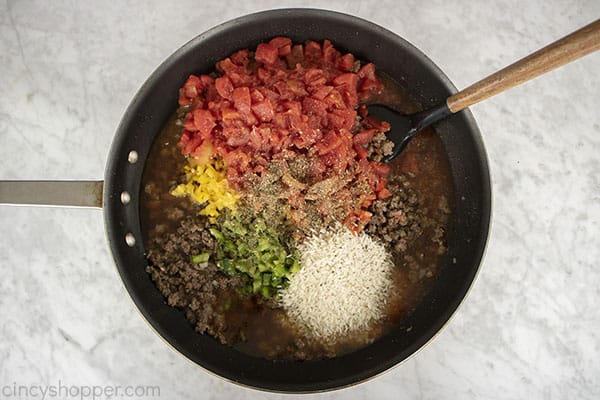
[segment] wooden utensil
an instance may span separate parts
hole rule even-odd
[[[425,111],[409,115],[402,115],[384,106],[374,105],[368,106],[369,114],[389,122],[393,128],[387,137],[395,143],[393,154],[384,159],[387,163],[397,157],[415,135],[427,127],[450,115],[458,112],[474,104],[500,93],[595,51],[600,49],[600,19],[599,19],[526,57],[483,79],[447,98],[443,104]]]

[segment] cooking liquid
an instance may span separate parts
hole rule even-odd
[[[339,355],[353,351],[370,343],[389,331],[411,313],[431,287],[437,274],[440,255],[431,241],[435,234],[432,229],[425,229],[419,239],[411,243],[404,256],[409,255],[415,260],[419,270],[408,268],[402,256],[395,259],[394,288],[387,304],[387,313],[384,319],[367,330],[339,340],[332,344],[319,343],[308,339],[302,342],[301,358],[314,358]],[[184,217],[200,210],[187,197],[173,197],[169,191],[179,182],[186,160],[177,145],[182,128],[176,124],[177,118],[175,113],[169,120],[153,145],[147,161],[142,182],[141,205],[141,224],[145,244],[150,243],[153,237],[174,232]],[[231,292],[232,301],[226,319],[233,329],[243,329],[245,339],[234,345],[241,351],[255,356],[271,358],[297,358],[299,334],[282,309],[273,309],[265,306],[248,296],[243,297]],[[439,208],[440,199],[452,199],[452,186],[448,163],[442,142],[431,127],[416,136],[398,158],[393,161],[391,174],[401,173],[401,167],[408,158],[414,157],[419,171],[415,176],[407,175],[411,188],[416,192],[420,208],[425,215],[445,227],[449,216]],[[402,113],[411,113],[419,110],[418,103],[413,100],[402,87],[381,73],[380,78],[385,84],[384,94],[372,99],[372,103],[383,104]],[[415,275],[422,276],[416,280]]]

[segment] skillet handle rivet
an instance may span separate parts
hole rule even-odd
[[[133,164],[137,162],[138,160],[138,155],[137,151],[133,150],[131,150],[128,155],[128,160],[130,164]]]
[[[126,244],[130,247],[132,247],[135,245],[136,241],[135,236],[130,232],[125,235],[125,240]]]
[[[130,195],[127,191],[123,191],[121,194],[120,199],[123,205],[127,205],[130,201],[131,199]]]

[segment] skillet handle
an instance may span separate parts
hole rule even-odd
[[[102,208],[103,202],[102,200],[104,181],[0,181],[0,205],[13,205],[79,207],[98,208]]]
[[[596,20],[588,25],[520,60],[455,94],[448,98],[446,103],[451,112],[454,113],[536,77],[549,71],[600,49],[600,20]]]

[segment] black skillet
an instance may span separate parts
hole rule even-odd
[[[213,70],[215,62],[239,49],[255,47],[258,43],[280,35],[287,36],[296,42],[329,39],[338,49],[354,53],[360,59],[369,60],[404,87],[426,109],[439,104],[456,91],[451,82],[429,59],[413,46],[390,31],[362,19],[329,11],[306,9],[283,9],[254,14],[239,18],[216,27],[190,41],[161,64],[141,88],[126,111],[117,130],[109,156],[103,188],[104,215],[107,237],[120,275],[130,295],[143,315],[165,340],[186,357],[211,372],[236,383],[266,390],[289,392],[315,392],[348,386],[370,378],[403,361],[429,341],[447,322],[466,295],[478,270],[484,252],[490,220],[491,192],[487,160],[477,125],[468,109],[454,115],[434,126],[447,152],[454,187],[447,253],[441,258],[439,275],[431,291],[416,310],[391,332],[367,347],[337,358],[302,362],[290,361],[273,361],[252,357],[220,344],[210,336],[197,334],[181,312],[166,305],[163,297],[145,271],[146,263],[140,223],[140,192],[142,175],[152,143],[177,105],[178,90],[190,74],[206,73]],[[64,183],[62,188],[50,183],[58,197],[75,184]],[[90,192],[100,193],[102,182],[88,183]],[[82,200],[81,205],[101,205],[93,196],[90,200]]]

